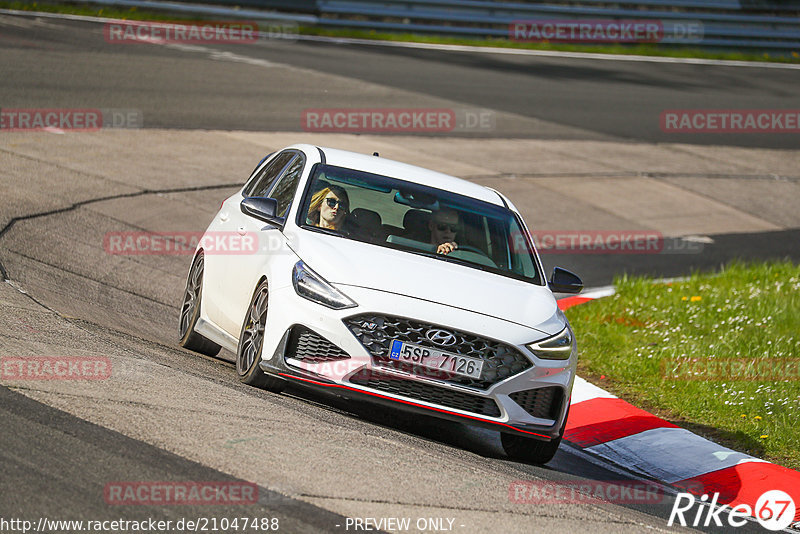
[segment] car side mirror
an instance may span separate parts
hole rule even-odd
[[[550,280],[548,283],[551,291],[559,293],[571,293],[575,294],[580,293],[583,289],[583,283],[580,277],[569,271],[559,267],[554,267]]]
[[[240,204],[240,208],[243,213],[265,222],[282,227],[285,222],[283,218],[277,216],[278,204],[277,200],[273,198],[261,197],[245,197]]]

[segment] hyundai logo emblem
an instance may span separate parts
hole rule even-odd
[[[450,332],[442,329],[431,329],[426,332],[426,338],[435,344],[442,346],[450,346],[456,343],[456,336]]]

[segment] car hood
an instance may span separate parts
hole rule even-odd
[[[289,245],[307,266],[346,293],[344,286],[354,286],[389,292],[455,307],[509,321],[553,335],[563,329],[565,322],[557,307],[555,299],[548,288],[437,259],[305,230],[299,230],[288,237]]]

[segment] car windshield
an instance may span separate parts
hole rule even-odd
[[[472,198],[398,179],[319,163],[312,172],[296,222],[301,227],[371,244],[435,258],[538,284],[542,282],[532,248],[517,216],[509,209]],[[437,254],[438,245],[454,241],[458,247],[448,254]]]

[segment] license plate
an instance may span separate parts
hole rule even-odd
[[[446,352],[434,348],[426,347],[397,340],[391,340],[389,358],[398,361],[413,364],[462,376],[479,379],[482,371],[483,361],[479,359]]]

